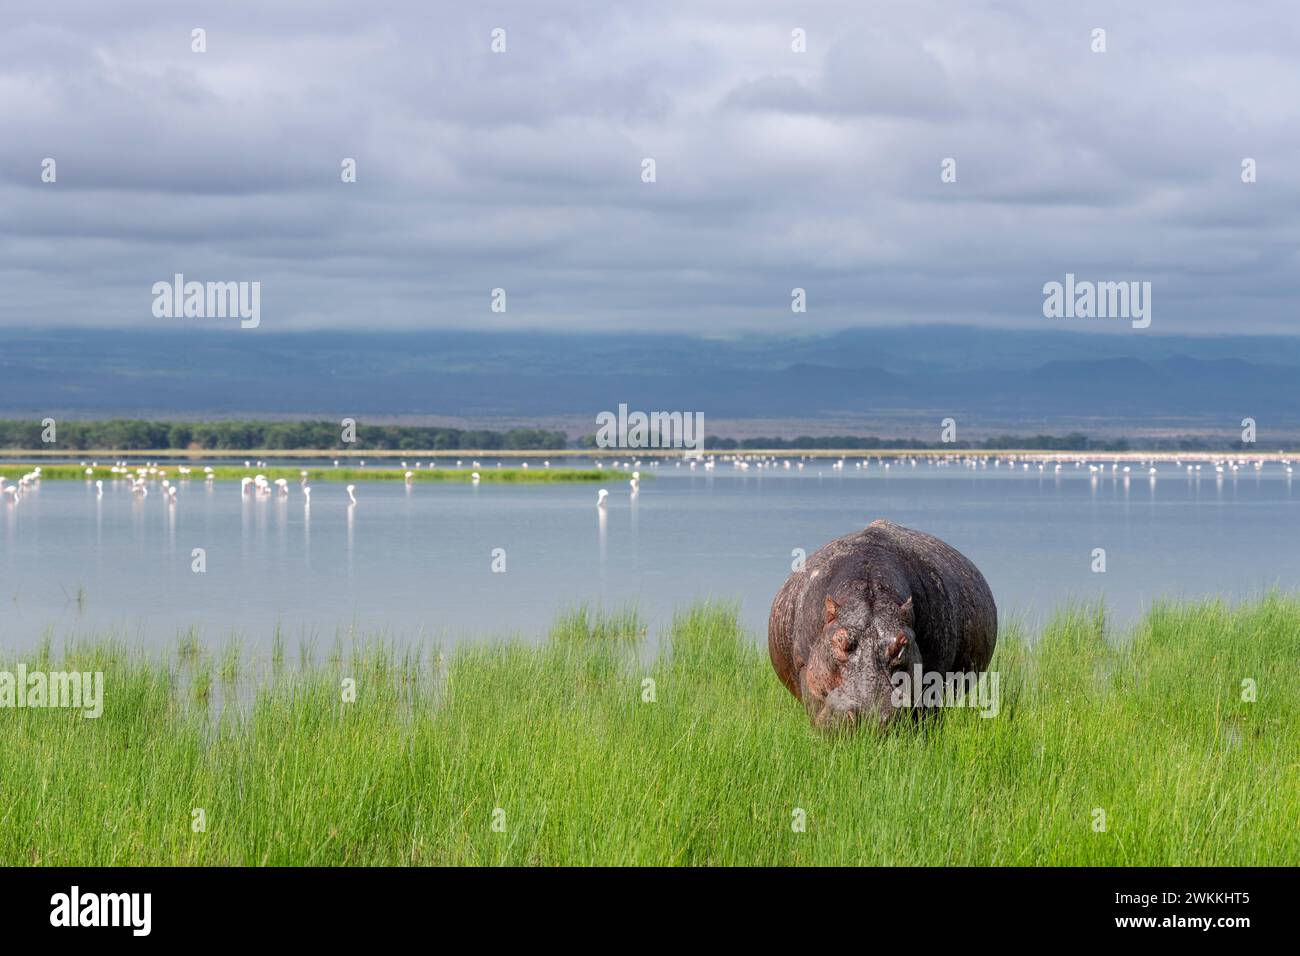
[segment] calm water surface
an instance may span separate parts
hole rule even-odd
[[[1217,480],[1208,464],[1198,480],[1166,464],[1155,482],[1143,474],[1094,476],[1068,463],[1062,473],[930,465],[854,468],[852,459],[842,471],[818,462],[799,470],[738,470],[722,462],[713,470],[643,466],[642,492],[633,500],[624,472],[604,482],[563,485],[361,482],[352,508],[341,484],[317,482],[309,510],[296,484],[288,497],[242,497],[237,483],[182,482],[176,505],[166,504],[156,485],[146,499],[135,498],[125,483],[105,481],[103,498],[82,482],[45,482],[17,504],[0,503],[0,648],[28,649],[49,632],[55,639],[113,632],[150,646],[170,646],[191,626],[208,645],[223,646],[234,636],[249,647],[269,646],[277,624],[288,638],[328,642],[353,631],[405,640],[506,636],[541,637],[559,609],[582,602],[613,607],[635,602],[655,631],[693,599],[714,598],[735,602],[756,638],[764,636],[769,603],[790,570],[794,548],[807,551],[881,516],[938,535],[969,556],[986,575],[1003,615],[1019,616],[1033,627],[1069,600],[1104,599],[1111,619],[1122,627],[1159,597],[1252,596],[1272,586],[1294,589],[1300,576],[1300,495],[1277,463]],[[1091,571],[1094,548],[1106,549],[1106,574]],[[190,570],[195,547],[206,550],[206,574]],[[599,486],[612,493],[603,518],[594,505]],[[505,573],[493,572],[493,549],[504,549]],[[18,471],[0,469],[12,485]]]

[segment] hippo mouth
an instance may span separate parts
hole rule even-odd
[[[897,722],[901,722],[910,709],[906,707],[894,707],[887,701],[880,705],[869,703],[864,705],[850,704],[843,700],[837,701],[834,694],[820,700],[810,698],[806,708],[813,726],[821,730],[833,732],[840,730],[851,731],[864,726],[881,732]]]
[[[851,729],[863,722],[868,712],[860,707],[837,705],[832,696],[819,700],[810,700],[811,705],[807,708],[813,726],[824,730]]]
[[[842,685],[832,687],[824,695],[813,693],[805,671],[799,674],[799,698],[813,726],[824,731],[852,730],[862,726],[883,730],[900,716],[900,709],[892,706],[888,697],[877,699],[868,693],[863,700]]]
[[[833,689],[823,696],[814,694],[808,684],[805,673],[800,673],[801,699],[812,724],[819,729],[832,729],[836,727],[853,727],[858,721],[860,710],[840,693]]]
[[[824,730],[851,729],[857,725],[860,711],[850,709],[838,709],[832,706],[829,702],[825,702],[817,711],[812,720],[814,726]]]

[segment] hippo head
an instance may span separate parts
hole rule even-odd
[[[800,697],[816,727],[832,728],[861,724],[881,730],[908,707],[895,704],[893,674],[921,665],[921,655],[915,639],[912,598],[902,601],[878,594],[873,600],[859,587],[834,592],[825,598],[822,630],[808,652],[806,665],[800,673]]]

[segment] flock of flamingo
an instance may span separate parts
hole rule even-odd
[[[170,504],[176,504],[179,486],[168,477],[170,471],[154,462],[133,466],[123,460],[109,466],[110,479],[127,481],[134,496],[142,499],[148,496],[151,483],[157,482],[164,500]],[[282,478],[271,481],[262,473],[240,479],[240,495],[261,498],[274,496],[289,497],[289,480]],[[13,486],[6,486],[0,475],[0,499],[15,505],[27,490],[39,484],[41,477],[41,468],[36,466]],[[94,478],[99,463],[82,461],[87,483],[93,482],[97,497],[103,497],[104,480]],[[312,490],[308,483],[309,471],[299,470],[299,484],[306,506],[310,507]],[[174,471],[180,480],[190,480],[195,468],[178,464]],[[640,489],[640,471],[633,471],[629,480],[631,494],[635,499]],[[350,507],[357,505],[356,485],[349,483],[344,488]],[[212,466],[204,466],[200,472],[206,485],[217,480]],[[605,509],[609,491],[601,488],[598,495],[598,507]],[[472,485],[479,485],[482,479],[479,470],[473,470],[469,477]],[[267,462],[246,460],[245,468],[264,468]],[[407,486],[413,485],[415,474],[410,470],[405,470],[404,477]],[[613,462],[613,468],[631,467],[631,463]],[[472,461],[475,469],[482,467],[479,461]],[[603,470],[605,464],[597,462],[597,468]],[[551,466],[548,459],[543,464],[547,469]],[[435,462],[429,462],[429,469],[436,467]],[[457,467],[462,466],[464,460],[457,460]],[[524,462],[521,467],[527,469],[530,463]],[[340,462],[334,459],[333,464],[337,468]],[[405,469],[408,463],[404,461],[400,465]],[[416,468],[424,467],[422,463],[417,463]],[[365,460],[358,462],[364,468]]]
[[[901,467],[915,468],[923,463],[930,467],[999,468],[1028,471],[1033,463],[1041,473],[1051,464],[1054,475],[1061,473],[1068,462],[1077,470],[1086,467],[1094,482],[1108,470],[1112,476],[1130,476],[1133,467],[1114,455],[1110,461],[1089,460],[1087,456],[971,454],[967,455],[897,455],[888,460],[883,456],[875,456],[875,468],[885,472]],[[157,483],[165,503],[176,504],[179,486],[170,478],[168,469],[153,462],[134,466],[123,460],[108,467],[110,480],[127,481],[135,497],[147,498],[152,483]],[[733,454],[686,461],[689,469],[715,470],[719,460],[740,471],[774,469],[802,471],[809,462],[809,456],[779,458],[770,454]],[[287,479],[268,480],[264,474],[258,473],[240,479],[240,495],[261,498],[290,496],[290,484]],[[1248,468],[1262,473],[1266,459],[1219,455],[1206,459],[1218,479]],[[1189,478],[1200,478],[1202,462],[1187,463],[1179,456],[1136,458],[1136,466],[1154,482],[1159,472],[1156,460],[1171,461],[1175,468],[1184,469]],[[0,476],[0,500],[14,506],[41,480],[41,467],[34,467],[14,485],[6,485]],[[635,460],[611,462],[611,470],[631,470],[628,481],[631,498],[639,496],[642,462]],[[82,462],[87,483],[93,482],[97,497],[103,497],[104,481],[95,477],[99,462]],[[306,506],[310,507],[312,491],[306,470],[300,470],[299,486]],[[174,476],[186,482],[196,473],[193,467],[177,464]],[[469,481],[476,486],[481,482],[480,461],[472,460]],[[603,487],[597,491],[597,509],[606,510],[610,491]],[[1279,452],[1279,460],[1289,481],[1293,473],[1292,461]],[[200,474],[206,485],[216,481],[212,466],[202,467]],[[350,509],[357,504],[356,484],[345,485]],[[832,460],[829,467],[835,472],[845,470],[848,456]],[[853,463],[854,470],[869,470],[873,459],[866,457]],[[402,461],[405,482],[410,487],[416,474]],[[267,467],[265,461],[246,460],[243,465],[250,469]],[[659,468],[663,461],[650,461],[650,468]],[[597,461],[596,468],[604,471],[606,463]],[[674,465],[680,469],[684,462],[678,459]],[[414,468],[421,469],[425,465],[418,461]],[[456,460],[457,467],[463,467],[463,460]],[[812,464],[826,460],[813,458]],[[431,460],[428,469],[437,467]],[[548,459],[542,466],[551,467]]]

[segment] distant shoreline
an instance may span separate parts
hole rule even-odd
[[[686,458],[681,449],[619,449],[560,449],[526,450],[481,449],[430,450],[385,450],[371,449],[347,452],[334,449],[291,449],[201,450],[167,449],[127,450],[116,449],[66,450],[0,449],[0,460],[11,461],[66,459],[88,460],[157,460],[202,461],[212,459],[335,459],[351,462],[367,459],[413,462],[420,459],[518,459],[541,460],[552,458],[613,460],[626,458],[651,459]],[[1300,449],[1260,452],[1233,449],[1174,452],[1165,450],[1093,451],[1048,451],[1032,449],[994,449],[972,448],[945,450],[920,448],[916,449],[779,449],[705,450],[702,457],[728,460],[734,458],[894,459],[907,457],[988,458],[1059,462],[1092,461],[1201,461],[1217,459],[1280,461],[1300,456]]]

